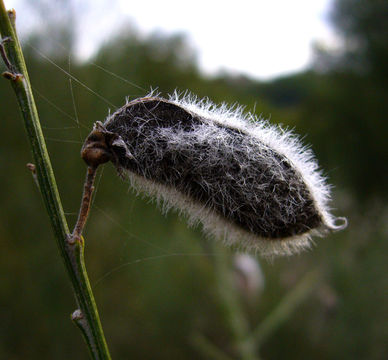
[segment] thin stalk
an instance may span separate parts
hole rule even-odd
[[[238,354],[240,359],[245,360],[259,360],[259,355],[255,349],[254,343],[246,341],[250,334],[250,327],[237,292],[233,283],[233,279],[229,262],[230,258],[227,253],[220,248],[217,248],[217,255],[215,258],[215,271],[217,282],[219,298],[221,304],[226,325],[228,326],[232,335],[235,349]]]
[[[15,11],[7,12],[3,0],[0,0],[0,32],[3,39],[1,53],[5,64],[8,69],[3,75],[10,81],[16,95],[30,143],[36,168],[36,174],[42,196],[57,242],[60,253],[71,281],[79,309],[72,314],[72,319],[81,330],[93,359],[110,359],[109,351],[105,340],[93,294],[90,285],[84,262],[84,241],[82,237],[74,241],[70,241],[71,237],[59,195],[53,171],[43,135],[21,47],[15,30]]]
[[[77,221],[72,234],[70,241],[75,241],[82,237],[82,232],[86,223],[88,216],[91,204],[92,194],[94,189],[93,185],[97,171],[97,167],[88,166],[87,171],[86,177],[84,185],[84,189],[82,198],[81,205]]]
[[[309,296],[312,291],[320,282],[321,275],[321,270],[318,268],[307,273],[291,291],[283,297],[279,304],[275,308],[256,328],[246,342],[259,346],[263,343],[284,323],[288,320],[298,306]]]
[[[226,354],[220,349],[215,345],[209,341],[206,337],[201,334],[195,334],[194,336],[193,334],[191,341],[192,343],[195,347],[204,357],[205,358],[209,360],[234,360],[230,356]]]

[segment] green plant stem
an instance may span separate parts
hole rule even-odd
[[[220,349],[212,343],[204,336],[201,334],[195,334],[194,336],[193,334],[191,341],[194,346],[204,357],[205,358],[211,360],[234,360],[226,354]]]
[[[259,356],[255,349],[254,343],[247,341],[247,339],[250,333],[250,327],[246,317],[240,300],[233,281],[233,275],[231,271],[230,256],[221,248],[217,248],[217,255],[215,258],[215,270],[219,296],[220,301],[222,308],[225,321],[228,326],[233,337],[233,340],[236,351],[242,360],[258,360]]]
[[[61,255],[72,284],[79,309],[72,314],[72,319],[81,329],[93,359],[110,359],[109,351],[105,340],[93,294],[91,289],[84,262],[84,241],[82,237],[74,242],[68,241],[70,234],[60,199],[53,171],[41,128],[22,51],[16,34],[15,23],[15,11],[7,12],[3,0],[0,0],[0,32],[3,39],[7,38],[10,40],[3,43],[10,65],[4,76],[9,79],[15,92],[30,143],[36,168],[36,173],[40,189],[46,209],[48,213]]]
[[[248,343],[253,343],[259,346],[275,332],[281,325],[287,321],[294,312],[297,306],[301,304],[310,294],[313,289],[319,284],[321,276],[321,270],[318,268],[307,273],[289,293],[285,295],[275,309],[262,321],[260,323],[247,340]]]

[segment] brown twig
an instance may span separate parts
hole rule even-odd
[[[78,216],[78,218],[70,239],[69,240],[70,243],[74,243],[77,240],[81,240],[82,232],[85,226],[88,216],[90,208],[91,201],[94,188],[93,184],[96,176],[97,168],[92,166],[88,166],[87,171],[84,187],[80,210]]]

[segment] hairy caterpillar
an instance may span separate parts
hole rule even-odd
[[[99,164],[111,161],[121,175],[128,176],[133,186],[163,201],[165,208],[175,207],[188,216],[190,223],[202,223],[204,231],[230,244],[241,245],[265,255],[291,254],[309,246],[311,235],[323,235],[328,231],[342,228],[346,225],[335,225],[336,219],[328,212],[329,189],[321,175],[311,152],[304,149],[294,135],[257,118],[250,114],[244,115],[241,109],[230,110],[225,106],[218,107],[208,101],[199,102],[189,97],[180,99],[176,94],[167,100],[152,95],[129,102],[106,119],[105,123],[97,122],[84,143],[81,154],[88,165],[92,183],[94,170]],[[83,230],[80,224],[78,234]]]

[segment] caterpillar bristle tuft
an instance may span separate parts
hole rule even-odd
[[[121,174],[127,174],[133,186],[162,202],[164,209],[175,208],[188,217],[190,224],[201,223],[205,233],[229,244],[249,249],[268,256],[293,254],[309,247],[313,235],[321,236],[332,230],[339,230],[347,224],[336,225],[337,219],[329,212],[330,189],[320,171],[311,151],[304,148],[294,134],[249,114],[244,114],[240,106],[230,110],[226,105],[216,106],[208,100],[199,101],[189,94],[182,97],[176,94],[166,99],[152,95],[127,102],[124,106],[108,117],[104,123],[97,123],[85,142],[82,154],[89,166],[110,160]]]

